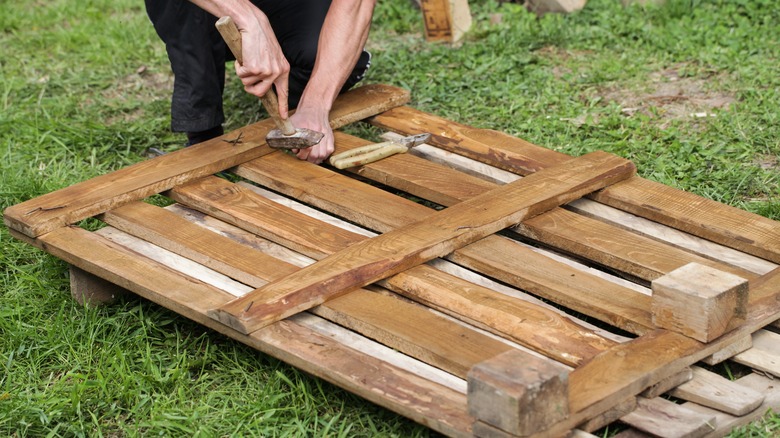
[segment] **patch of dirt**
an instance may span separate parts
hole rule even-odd
[[[607,102],[613,101],[622,107],[622,112],[628,117],[638,114],[643,114],[655,119],[660,119],[662,127],[666,125],[673,120],[696,119],[715,117],[718,110],[727,110],[732,103],[736,100],[733,94],[708,90],[707,82],[713,78],[689,77],[681,76],[680,72],[684,65],[677,65],[651,75],[651,80],[644,94],[636,94],[635,90],[608,89],[603,91],[602,98]]]
[[[171,71],[159,72],[152,72],[145,66],[141,66],[134,72],[117,81],[116,85],[105,90],[101,94],[105,102],[115,101],[122,102],[135,101],[144,104],[163,98],[169,99],[173,88],[173,75]],[[139,119],[144,116],[143,104],[133,111],[110,118],[107,123],[112,124],[121,121],[130,121]]]
[[[761,155],[755,158],[755,164],[759,167],[765,170],[780,170],[780,157],[771,155]]]

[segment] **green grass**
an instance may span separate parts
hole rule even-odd
[[[599,148],[634,160],[641,175],[780,221],[780,113],[778,57],[780,53],[780,11],[772,0],[668,0],[666,7],[622,7],[618,0],[590,0],[583,12],[537,18],[515,3],[471,2],[475,25],[458,47],[425,43],[421,16],[408,0],[387,0],[378,5],[369,44],[375,58],[367,81],[393,84],[411,89],[414,107],[478,127],[497,129],[575,156]],[[14,239],[2,227],[0,237],[2,272],[0,298],[0,436],[214,436],[243,435],[428,436],[429,430],[136,297],[105,308],[85,308],[70,300],[66,264]],[[146,17],[142,3],[128,0],[23,2],[0,1],[0,209],[141,160],[150,145],[170,151],[181,146],[184,137],[168,131],[168,101],[171,83],[165,52]],[[257,99],[246,95],[233,77],[226,90],[227,129],[238,128],[259,118]],[[776,415],[734,433],[735,437],[770,436],[780,430]]]

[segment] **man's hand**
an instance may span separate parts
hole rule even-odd
[[[302,149],[294,151],[299,159],[308,161],[319,165],[333,153],[335,148],[333,132],[329,124],[328,111],[300,107],[290,118],[291,121],[296,128],[305,128],[320,132],[324,134],[323,139],[318,144],[306,149]]]
[[[257,9],[244,28],[238,26],[242,36],[242,50],[243,64],[236,62],[235,67],[236,73],[244,85],[245,91],[259,97],[263,96],[275,85],[279,106],[280,116],[284,119],[288,117],[288,78],[290,66],[280,47],[266,16]]]
[[[261,98],[275,85],[278,99],[280,116],[285,120],[288,116],[288,86],[290,66],[282,51],[279,43],[274,33],[267,16],[248,0],[240,0],[229,2],[214,0],[190,0],[216,17],[229,16],[233,19],[242,37],[242,63],[237,62],[235,66],[236,73],[241,80],[247,92]]]

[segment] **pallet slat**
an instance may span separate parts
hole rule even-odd
[[[243,141],[233,144],[221,140],[228,138],[236,138],[239,133],[235,132],[149,160],[55,191],[7,208],[4,212],[4,221],[7,226],[29,237],[35,237],[58,228],[104,212],[114,207],[164,191],[184,182],[221,171],[273,151],[265,144],[264,138],[273,126],[270,119],[239,129]],[[409,93],[399,88],[377,85],[359,88],[344,94],[335,102],[330,116],[332,126],[340,127],[409,101]]]
[[[636,171],[633,164],[623,159],[603,153],[593,153],[573,160],[563,166],[542,171],[514,183],[496,188],[488,192],[431,215],[422,220],[350,246],[311,266],[252,292],[214,311],[211,316],[238,330],[247,333],[346,293],[351,289],[369,284],[446,254],[507,227],[630,176]]]
[[[780,264],[780,225],[775,221],[686,192],[638,177],[595,194],[594,199],[635,214]],[[478,129],[454,122],[408,107],[399,107],[373,117],[370,122],[385,129],[408,135],[429,132],[434,134],[429,143],[447,150],[523,175],[557,164],[566,159],[564,154],[540,147],[497,131]]]

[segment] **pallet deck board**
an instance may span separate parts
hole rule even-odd
[[[355,288],[367,285],[449,253],[510,226],[633,175],[635,169],[632,163],[609,154],[596,152],[569,161],[565,166],[549,168],[511,184],[501,186],[413,223],[388,232],[374,238],[351,244],[321,261],[254,291],[214,311],[212,315],[224,323],[248,333],[270,323],[307,309],[344,294]]]
[[[594,195],[596,200],[687,232],[780,264],[780,225],[775,221],[637,176]],[[566,155],[552,150],[543,148],[496,131],[474,128],[447,120],[409,107],[398,107],[371,118],[371,123],[386,129],[406,135],[432,131],[431,144],[522,175],[565,161]],[[681,202],[668,202],[671,198]]]
[[[491,231],[462,247],[435,253],[441,257],[359,282],[362,287],[246,334],[209,316],[210,312],[267,286],[307,271],[335,254],[409,230],[413,225],[469,206],[502,216],[497,201],[484,202],[485,192],[508,193],[559,166],[568,167],[579,160],[496,131],[474,128],[403,106],[410,96],[395,87],[370,86],[344,96],[331,122],[335,127],[369,117],[369,122],[402,134],[432,132],[431,143],[379,162],[338,172],[302,161],[261,144],[268,120],[224,135],[229,139],[241,134],[247,142],[236,147],[217,139],[207,154],[195,147],[144,162],[11,207],[4,212],[12,235],[75,266],[74,275],[94,275],[147,298],[182,315],[449,436],[512,436],[478,409],[470,413],[466,376],[476,366],[501,357],[527,357],[566,373],[568,414],[535,428],[509,422],[503,427],[537,436],[563,434],[581,427],[588,431],[621,417],[629,423],[658,403],[647,390],[650,386],[693,401],[684,405],[717,422],[713,437],[760,415],[759,410],[780,407],[775,390],[763,383],[752,393],[737,383],[703,378],[680,384],[697,361],[736,360],[777,372],[773,364],[760,362],[769,332],[763,329],[780,318],[780,223],[634,176],[584,197],[588,189],[501,233]],[[749,279],[748,311],[744,322],[706,344],[653,325],[651,281],[694,262]],[[363,139],[338,132],[334,135],[338,152],[370,143]],[[682,416],[681,408],[665,403],[664,414],[650,414],[655,433],[665,433],[661,415]],[[72,224],[92,215],[110,225],[92,233]],[[179,202],[162,209],[139,201],[158,192]],[[250,181],[235,183],[208,175],[227,169]],[[711,433],[698,423],[691,436]]]

